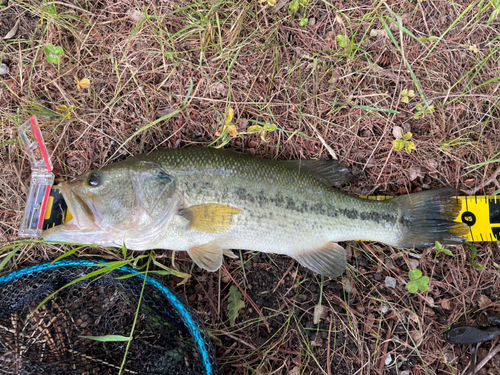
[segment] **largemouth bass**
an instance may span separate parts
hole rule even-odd
[[[137,156],[82,175],[68,183],[62,182],[61,190],[73,217],[68,223],[44,231],[43,239],[53,242],[70,242],[120,247],[124,245],[130,250],[168,249],[187,252],[197,265],[209,271],[215,271],[221,266],[224,255],[234,256],[230,249],[239,249],[288,255],[315,272],[330,277],[342,275],[346,265],[346,252],[337,242],[353,240],[372,240],[394,246],[407,248],[433,245],[437,240],[443,244],[461,244],[468,230],[466,225],[454,221],[461,207],[452,189],[433,190],[399,197],[384,201],[368,200],[344,193],[331,186],[345,182],[349,174],[342,164],[335,161],[277,161],[262,159],[234,152],[201,148],[159,151]]]

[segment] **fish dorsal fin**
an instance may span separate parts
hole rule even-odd
[[[196,230],[214,233],[220,233],[230,229],[233,224],[233,215],[239,214],[243,211],[239,209],[228,205],[209,203],[210,204],[197,205],[187,208],[179,212],[180,215],[186,218],[189,222],[189,227]]]
[[[188,253],[192,260],[200,267],[208,271],[213,272],[217,270],[221,267],[223,258],[222,255],[223,253],[221,247],[212,243],[208,243],[203,245],[193,247],[188,250]]]
[[[339,186],[349,181],[351,176],[345,163],[334,160],[289,160],[280,162],[291,167],[306,171],[318,178],[323,183],[330,186]]]
[[[166,206],[169,206],[169,200],[175,192],[175,180],[157,163],[142,161],[135,166],[130,172],[136,197],[136,206],[140,206],[146,210],[150,217],[154,220],[161,218],[165,213]]]
[[[292,255],[301,265],[310,269],[315,272],[324,276],[335,278],[341,275],[345,270],[347,262],[345,249],[336,243],[330,242],[320,249],[306,250],[301,251],[297,254]]]

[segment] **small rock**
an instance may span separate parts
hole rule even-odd
[[[374,280],[379,281],[382,279],[382,275],[379,273],[375,273],[374,276]]]
[[[429,305],[430,306],[434,308],[435,306],[436,308],[434,298],[430,296],[428,296],[427,295],[426,300]]]
[[[402,139],[402,137],[403,129],[399,126],[394,126],[392,132],[395,139]]]
[[[396,288],[397,282],[395,278],[388,276],[385,279],[385,286],[389,288]]]
[[[6,64],[2,63],[1,65],[0,63],[0,75],[5,75],[9,74],[9,68]]]
[[[419,267],[419,263],[420,263],[418,259],[410,259],[409,262],[410,267],[413,271],[413,269],[417,269]]]
[[[302,303],[306,301],[307,300],[307,296],[303,294],[299,294],[297,297],[297,300]]]
[[[385,314],[389,311],[389,306],[386,304],[382,304],[381,306],[381,310],[382,314],[386,315]]]
[[[417,346],[417,347],[419,346],[421,342],[422,336],[419,331],[414,330],[416,331],[410,331],[410,335],[414,342]]]
[[[308,24],[310,27],[314,27],[316,23],[316,19],[313,17],[311,17],[308,22]]]
[[[401,372],[400,371],[400,375],[410,375],[410,371],[406,370]]]
[[[373,37],[377,36],[380,31],[381,30],[375,29],[371,29],[370,32],[370,36]]]
[[[360,256],[357,259],[358,266],[361,267],[366,267],[367,265],[366,259],[364,257]]]
[[[388,366],[392,363],[392,357],[390,353],[388,354],[387,355],[385,361],[385,365]]]
[[[390,269],[395,269],[394,263],[392,259],[390,258],[385,258],[384,262],[386,266]]]
[[[142,21],[143,20],[143,16],[139,10],[135,9],[133,10],[131,9],[126,12],[126,13],[129,17],[130,20],[137,23]]]

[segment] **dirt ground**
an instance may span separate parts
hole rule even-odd
[[[196,0],[108,1],[64,0],[60,1],[5,0],[0,3],[0,60],[10,71],[0,76],[0,269],[2,273],[60,256],[73,247],[20,240],[17,233],[29,187],[30,165],[17,137],[17,128],[33,114],[37,115],[53,160],[57,182],[126,158],[157,149],[217,145],[263,157],[281,159],[339,159],[347,163],[354,178],[341,189],[357,195],[397,195],[450,186],[464,195],[500,194],[500,4],[495,0],[307,1],[262,1]],[[303,268],[289,257],[241,251],[238,259],[226,259],[220,272],[210,273],[198,269],[184,253],[176,253],[176,267],[193,276],[186,282],[174,277],[164,277],[199,312],[212,336],[221,374],[463,374],[469,363],[471,347],[450,345],[442,339],[442,332],[453,323],[473,323],[485,309],[500,314],[499,242],[476,242],[475,262],[485,268],[479,271],[471,263],[471,246],[448,246],[454,255],[437,254],[435,246],[417,252],[369,242],[342,243],[348,251],[349,266],[343,278],[325,280]],[[429,291],[410,294],[407,289],[409,266],[416,267],[430,278]],[[228,317],[228,293],[231,285],[239,285],[245,305],[232,327]],[[84,247],[73,256],[94,254],[112,260],[122,259],[121,250]],[[500,354],[488,359],[479,374],[500,374]],[[414,151],[396,150],[393,142],[402,133],[411,135]],[[50,44],[64,48],[58,63],[49,62],[44,48]],[[480,360],[499,344],[496,340],[482,344],[478,351]],[[155,251],[156,259],[172,268],[171,252]],[[235,111],[230,127],[220,130],[229,111]],[[268,124],[272,131],[254,133],[251,126]],[[396,279],[396,287],[385,286],[387,275]]]

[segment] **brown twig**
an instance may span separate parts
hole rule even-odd
[[[500,176],[500,166],[492,175],[491,177],[482,184],[471,189],[467,190],[462,190],[465,194],[469,195],[473,195],[477,193],[479,190],[484,189],[484,187],[490,185],[488,184],[494,183],[496,187],[500,188],[500,183],[497,178]]]
[[[388,347],[390,340],[391,335],[394,322],[392,318],[389,322],[389,326],[387,331],[385,340],[384,345],[382,349],[381,354],[379,357],[379,368],[378,373],[383,374],[385,366],[385,362],[387,355]]]
[[[327,369],[328,375],[331,375],[331,361],[330,357],[331,345],[331,331],[332,329],[333,315],[330,320],[328,335],[327,357]]]

